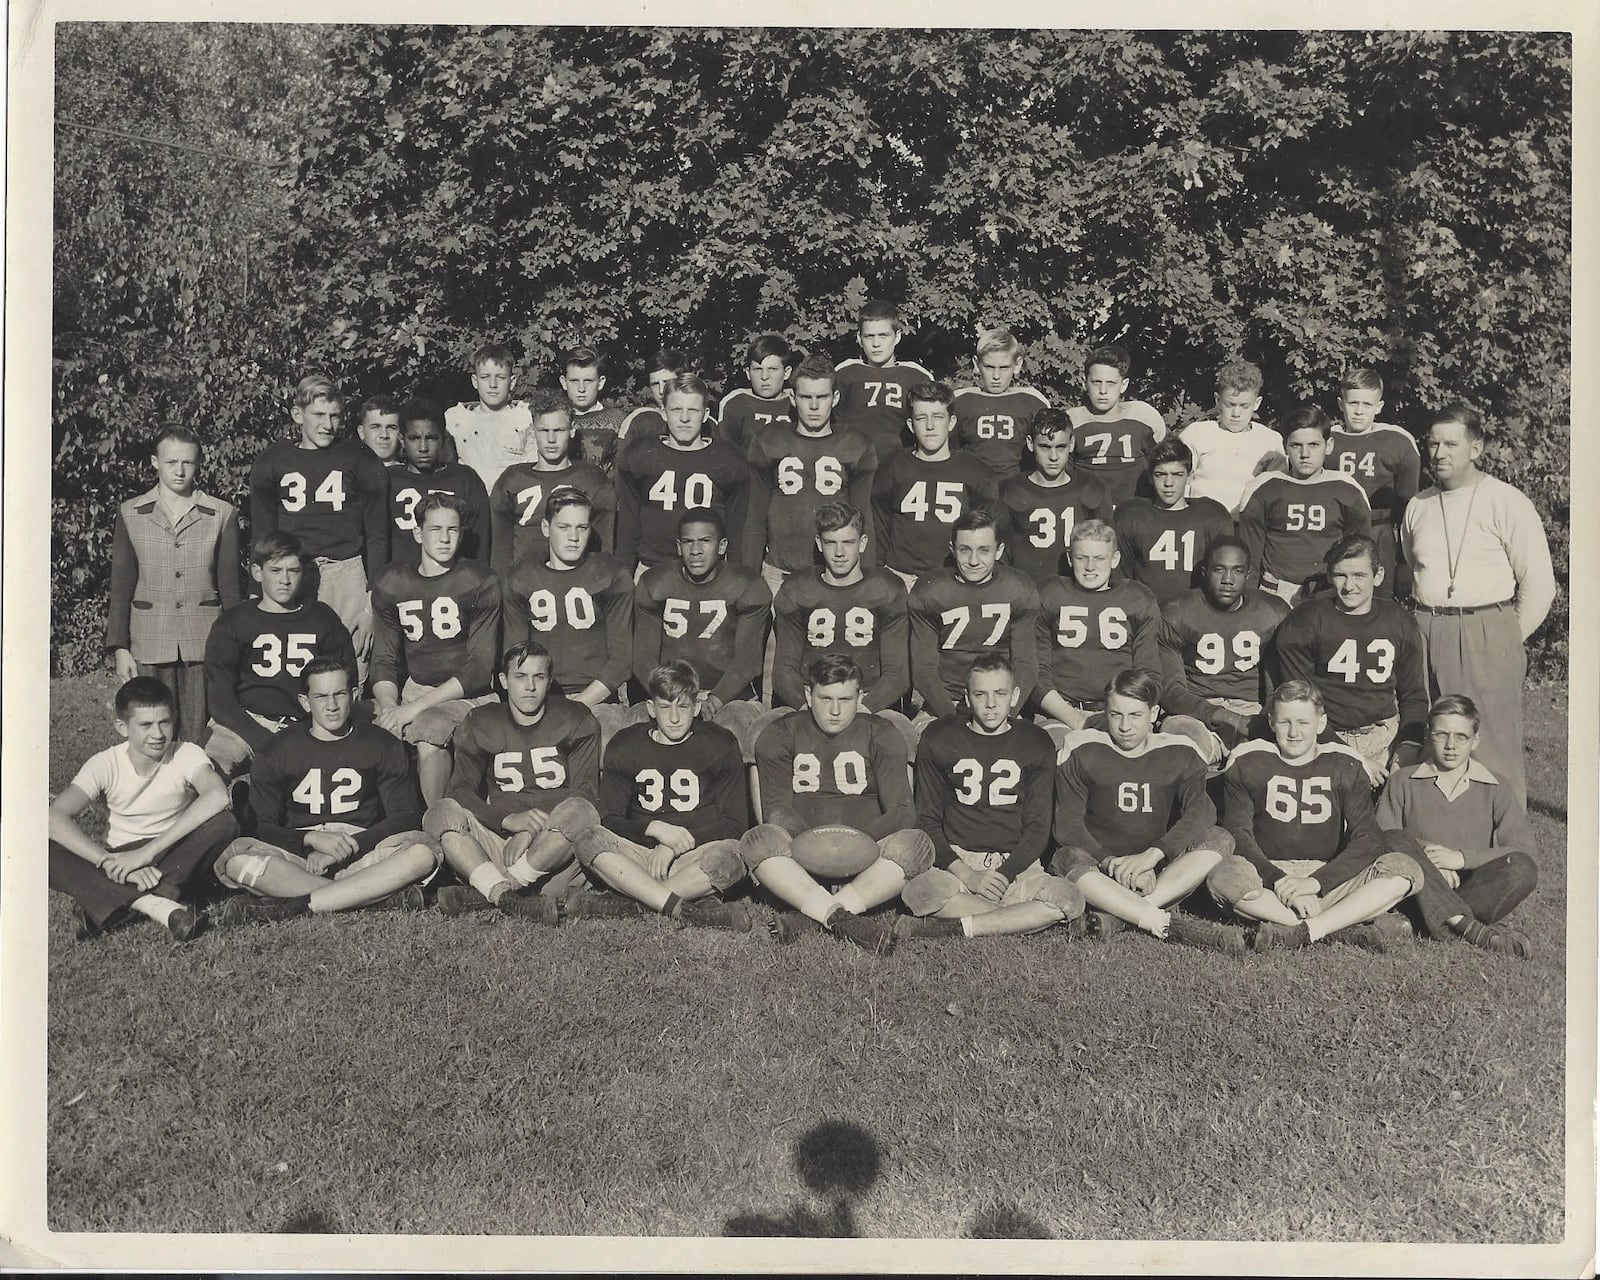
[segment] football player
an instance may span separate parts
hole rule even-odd
[[[357,436],[385,467],[397,467],[403,465],[401,450],[400,400],[394,395],[380,393],[363,402],[357,413]]]
[[[399,413],[402,438],[403,464],[389,469],[390,561],[415,567],[419,564],[420,545],[415,536],[420,502],[430,493],[454,494],[462,503],[462,528],[458,554],[461,559],[491,563],[493,552],[488,496],[478,472],[463,463],[445,460],[447,436],[443,411],[432,401],[419,398],[405,402]]]
[[[1066,411],[1042,407],[1032,420],[1025,440],[1034,464],[1029,472],[1007,477],[1000,482],[997,513],[1001,520],[1007,561],[1036,581],[1062,573],[1073,527],[1080,521],[1108,518],[1111,509],[1098,478],[1074,474],[1069,466],[1074,434]]]
[[[1148,587],[1161,604],[1194,587],[1201,554],[1217,538],[1234,534],[1234,520],[1227,510],[1211,498],[1186,496],[1193,465],[1192,454],[1183,440],[1171,435],[1152,448],[1147,465],[1153,497],[1135,496],[1118,505],[1113,522],[1118,537],[1123,575]]]
[[[792,424],[794,420],[793,399],[787,388],[795,363],[795,352],[781,334],[767,333],[754,338],[747,349],[746,364],[750,387],[736,388],[724,395],[717,410],[719,434],[742,452],[747,451],[751,441],[760,430],[773,423]],[[829,365],[830,384],[833,370]]]
[[[1405,594],[1403,582],[1397,582],[1397,532],[1407,503],[1418,491],[1420,483],[1420,453],[1415,439],[1401,427],[1377,421],[1384,407],[1383,379],[1372,368],[1357,368],[1346,373],[1340,381],[1339,406],[1343,426],[1334,430],[1326,466],[1351,476],[1364,490],[1371,506],[1373,535],[1378,544],[1385,579],[1378,589],[1381,595]]]
[[[850,358],[837,364],[834,386],[839,398],[835,420],[838,427],[853,427],[862,432],[872,443],[881,468],[897,449],[904,448],[911,388],[933,381],[933,375],[919,363],[895,360],[896,350],[905,330],[897,307],[884,300],[872,300],[863,307],[858,318],[857,337],[864,359]]]
[[[1083,384],[1087,406],[1073,406],[1069,411],[1075,434],[1073,462],[1075,473],[1100,479],[1110,513],[1134,495],[1149,450],[1164,439],[1168,429],[1162,416],[1147,402],[1126,399],[1132,360],[1124,348],[1112,345],[1093,350],[1084,359]]]
[[[984,461],[999,477],[1015,477],[1021,469],[1022,447],[1036,413],[1049,406],[1047,397],[1033,387],[1014,385],[1023,363],[1022,346],[1007,328],[980,331],[973,367],[979,384],[957,390],[954,407],[957,438],[962,448]]]

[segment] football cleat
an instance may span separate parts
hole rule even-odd
[[[677,919],[687,926],[723,929],[738,932],[750,932],[752,925],[751,915],[746,902],[723,902],[711,898],[682,903]]]
[[[564,905],[564,914],[570,919],[628,919],[641,918],[656,914],[636,900],[617,893],[598,891],[576,891],[567,898]]]
[[[362,909],[369,910],[419,912],[424,909],[424,895],[420,886],[412,883],[364,905]]]
[[[436,905],[442,914],[453,917],[472,913],[492,911],[496,905],[470,885],[448,885],[439,889],[436,899]]]
[[[1255,952],[1283,949],[1301,949],[1311,945],[1311,939],[1306,925],[1302,922],[1292,926],[1264,920],[1255,927],[1250,939],[1250,949]]]
[[[307,914],[308,908],[305,898],[285,899],[253,896],[242,892],[224,900],[217,915],[217,922],[220,926],[229,927],[280,921]]]
[[[505,891],[494,905],[502,913],[534,923],[556,925],[560,922],[561,911],[559,902],[527,888]]]
[[[798,912],[790,911],[779,911],[766,917],[765,922],[768,933],[775,945],[787,945],[795,941],[804,934],[816,931],[819,927],[816,922]]]
[[[1174,911],[1169,913],[1169,925],[1165,940],[1183,945],[1231,954],[1243,954],[1246,949],[1246,937],[1242,929]]]
[[[1392,911],[1384,913],[1371,921],[1356,924],[1340,931],[1334,935],[1334,940],[1376,953],[1383,954],[1395,946],[1411,940],[1414,936],[1412,925],[1402,916]]]
[[[867,917],[855,915],[841,909],[831,914],[827,927],[832,933],[845,939],[857,947],[873,955],[885,955],[893,950],[895,943],[895,921],[893,917]]]
[[[921,918],[912,916],[899,918],[896,928],[897,937],[908,939],[922,939],[961,936],[963,932],[960,920],[930,916]]]
[[[1129,930],[1135,926],[1109,912],[1091,908],[1086,910],[1082,919],[1085,923],[1086,936],[1097,938],[1104,938],[1116,933]]]
[[[197,915],[193,909],[187,906],[179,906],[169,914],[165,926],[172,940],[178,942],[186,942],[195,936],[199,924]]]

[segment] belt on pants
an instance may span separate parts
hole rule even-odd
[[[1414,606],[1416,610],[1437,616],[1465,616],[1491,610],[1499,610],[1512,606],[1514,601],[1507,600],[1486,604],[1467,606],[1430,606],[1417,601]]]

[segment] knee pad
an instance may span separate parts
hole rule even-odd
[[[430,807],[424,815],[422,827],[425,833],[438,839],[447,833],[466,834],[468,830],[467,811],[456,801],[447,797]]]
[[[570,796],[557,804],[550,814],[545,830],[555,832],[574,842],[577,836],[600,825],[599,814],[592,802],[581,796]]]
[[[936,913],[962,889],[961,883],[953,873],[941,868],[931,868],[908,880],[901,893],[902,902],[914,916],[923,917]]]
[[[1085,901],[1081,889],[1074,883],[1063,877],[1051,875],[1038,887],[1033,896],[1033,900],[1043,903],[1059,911],[1066,920],[1076,919],[1084,913]]]
[[[771,857],[788,855],[793,839],[785,829],[775,824],[763,823],[752,828],[739,840],[739,853],[744,864],[753,872],[761,862]]]
[[[596,857],[606,851],[606,846],[601,837],[599,828],[589,828],[572,837],[573,855],[576,861],[586,870],[591,867]]]
[[[890,709],[886,709],[875,713],[881,718],[893,725],[901,734],[906,741],[909,756],[914,760],[925,724],[915,724],[900,712]]]
[[[899,866],[908,881],[932,868],[935,852],[931,837],[919,829],[909,828],[891,834],[879,842],[880,855]]]
[[[1205,885],[1214,902],[1219,906],[1230,909],[1251,894],[1264,888],[1263,881],[1257,868],[1247,859],[1241,856],[1230,854],[1207,874]]]
[[[719,894],[732,887],[746,876],[746,867],[740,855],[739,842],[731,840],[720,840],[701,847],[699,866]]]
[[[405,726],[402,735],[404,740],[419,747],[430,747],[441,750],[446,749],[453,736],[457,723],[452,717],[431,708],[418,715]]]
[[[1051,860],[1048,870],[1054,875],[1062,878],[1074,884],[1086,874],[1098,870],[1097,862],[1084,850],[1075,846],[1065,846],[1057,849]]]
[[[229,878],[245,889],[252,889],[259,881],[271,862],[267,855],[241,854],[230,855],[226,863],[226,871]]]
[[[1374,864],[1374,868],[1380,875],[1403,878],[1410,885],[1408,896],[1417,892],[1423,884],[1423,871],[1417,860],[1405,853],[1388,852],[1381,855]]]

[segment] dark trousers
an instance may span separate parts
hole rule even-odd
[[[1452,889],[1424,853],[1424,841],[1409,831],[1385,831],[1385,848],[1411,855],[1422,869],[1424,884],[1417,894],[1401,906],[1419,915],[1425,931],[1432,937],[1453,937],[1445,921],[1467,914],[1484,923],[1494,923],[1505,917],[1533,891],[1537,881],[1537,866],[1527,853],[1513,849],[1476,868],[1459,872],[1460,888]]]
[[[82,908],[92,929],[99,931],[125,911],[134,900],[146,892],[131,884],[114,883],[102,870],[54,841],[49,842],[49,888],[71,895]],[[226,811],[208,820],[165,851],[153,864],[161,872],[161,882],[150,892],[177,900],[182,886],[197,871],[211,864],[223,847],[240,833],[234,814]],[[148,840],[109,850],[123,852],[139,848]]]
[[[140,675],[153,677],[171,691],[174,701],[177,730],[182,739],[203,747],[207,736],[207,715],[204,667],[202,662],[180,662],[156,664],[137,663]]]

